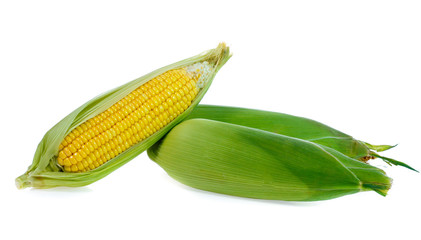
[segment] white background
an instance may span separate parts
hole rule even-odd
[[[162,169],[143,154],[102,180],[84,188],[39,190],[16,190],[13,179],[23,173],[30,164],[37,145],[46,131],[62,118],[92,97],[163,66],[215,47],[222,40],[230,46],[234,55],[217,76],[202,103],[238,106],[282,112],[312,118],[373,144],[400,144],[384,154],[421,169],[420,152],[421,119],[420,115],[421,41],[421,7],[419,1],[211,1],[177,1],[147,3],[124,1],[109,2],[105,1],[4,1],[0,3],[0,50],[1,110],[0,239],[291,239],[420,239],[420,175],[400,167],[389,167],[380,162],[373,162],[388,172],[395,182],[386,198],[371,191],[327,201],[308,203],[257,200],[220,195],[192,189],[172,180]]]

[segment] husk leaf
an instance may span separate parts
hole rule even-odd
[[[390,162],[395,165],[399,165],[415,171],[412,167],[396,160],[390,161],[374,152],[372,150],[379,152],[387,150],[394,147],[389,145],[374,145],[361,141],[355,139],[351,136],[319,122],[307,118],[281,113],[273,112],[251,109],[234,107],[207,105],[198,105],[186,119],[201,118],[215,120],[255,128],[292,137],[309,141],[332,148],[344,154],[349,157],[357,159],[366,162],[367,160],[379,157],[386,162]]]
[[[205,119],[192,119],[184,121],[169,132],[164,138],[148,149],[148,156],[165,170],[170,176],[186,185],[203,190],[243,197],[292,201],[308,201],[325,200],[359,192],[373,190],[384,196],[387,192],[391,185],[391,181],[382,170],[348,157],[334,149],[303,140],[248,127]]]

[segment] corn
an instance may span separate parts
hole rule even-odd
[[[372,145],[368,143],[354,139],[353,137],[321,123],[310,119],[286,114],[250,109],[231,107],[204,105],[198,105],[186,119],[202,118],[230,123],[259,129],[288,136],[309,141],[332,148],[347,156],[364,162],[376,158],[380,158],[390,165],[397,165],[405,167],[414,171],[418,171],[405,163],[389,158],[381,156],[373,151],[381,152],[389,149],[395,146],[383,145]]]
[[[33,187],[38,188],[47,188],[59,186],[83,186],[101,179],[139,154],[155,143],[167,132],[178,123],[184,119],[199,102],[208,89],[215,75],[230,57],[229,48],[224,44],[220,44],[217,48],[162,68],[101,95],[89,101],[71,113],[47,132],[37,148],[33,162],[26,173],[16,179],[17,188]]]
[[[148,156],[165,170],[172,177],[178,181],[194,188],[230,195],[253,198],[293,201],[313,201],[330,199],[363,191],[374,191],[385,197],[391,185],[392,180],[386,176],[382,170],[348,157],[333,149],[307,141],[261,130],[207,119],[193,119],[184,121],[171,130],[164,138],[148,149]]]

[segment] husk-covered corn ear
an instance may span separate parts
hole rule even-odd
[[[173,127],[185,118],[199,102],[208,89],[215,75],[230,57],[229,48],[223,43],[216,48],[198,55],[164,67],[94,98],[72,112],[47,132],[38,146],[32,164],[24,174],[16,179],[17,188],[33,187],[38,188],[47,188],[59,186],[66,186],[73,187],[86,185],[96,181],[106,176],[151,146]]]
[[[417,171],[405,163],[389,158],[380,155],[375,152],[382,152],[395,146],[387,145],[373,145],[356,139],[351,136],[319,122],[306,118],[280,113],[259,110],[224,106],[198,105],[186,119],[201,118],[208,119],[230,123],[259,129],[288,136],[309,141],[332,148],[340,152],[349,157],[365,162],[371,159],[380,158],[389,164],[402,166],[412,170]]]
[[[331,148],[308,141],[243,126],[205,119],[193,119],[184,121],[171,130],[164,138],[148,149],[148,155],[173,178],[189,186],[200,189],[230,195],[253,198],[293,201],[309,201],[324,200],[364,191],[374,191],[384,196],[391,186],[392,181],[382,170],[351,158]]]

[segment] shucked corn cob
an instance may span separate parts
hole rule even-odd
[[[82,172],[95,169],[133,145],[148,137],[165,126],[183,112],[190,106],[192,101],[203,86],[203,81],[210,72],[210,66],[206,61],[187,67],[170,70],[149,81],[135,90],[100,114],[81,124],[66,136],[59,147],[59,151],[57,160],[59,165],[67,172]]]
[[[389,158],[381,156],[373,151],[381,152],[389,149],[395,146],[383,145],[372,145],[355,139],[351,136],[330,127],[319,122],[306,118],[280,113],[233,107],[205,105],[198,105],[186,119],[202,118],[220,121],[259,129],[309,141],[332,148],[340,152],[349,157],[357,159],[366,162],[369,160],[377,157],[382,159],[389,164],[399,165],[415,171],[417,170],[402,162]]]
[[[229,50],[224,44],[220,44],[217,48],[191,58],[181,61],[160,69],[97,97],[88,102],[70,114],[50,130],[44,137],[38,147],[32,164],[26,173],[16,179],[17,188],[31,187],[44,188],[59,186],[81,186],[89,184],[107,175],[149,147],[186,116],[198,103],[209,87],[215,75],[230,57]]]
[[[182,122],[169,132],[164,138],[148,149],[148,156],[162,167],[171,177],[191,187],[214,192],[244,197],[296,201],[308,201],[325,200],[359,192],[372,190],[384,196],[390,187],[392,180],[386,176],[382,170],[346,156],[330,148],[307,141],[257,129],[205,119],[191,119]]]

